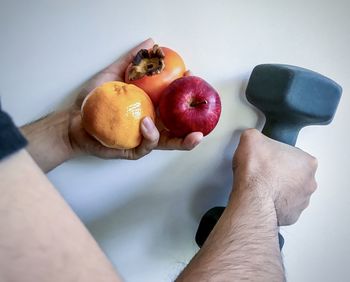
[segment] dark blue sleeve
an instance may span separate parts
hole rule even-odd
[[[27,145],[27,141],[13,122],[11,118],[7,113],[3,112],[1,108],[1,103],[0,105],[0,160],[4,158],[21,149]]]

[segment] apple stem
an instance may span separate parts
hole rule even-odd
[[[208,103],[205,99],[204,101],[199,101],[199,102],[197,101],[193,101],[190,105],[191,107],[195,107],[199,105],[205,104],[209,104]]]

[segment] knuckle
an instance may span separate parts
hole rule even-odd
[[[159,141],[159,133],[157,132],[155,132],[145,138],[144,143],[148,144],[146,145],[144,145],[148,148],[153,148],[157,146]]]
[[[279,219],[278,220],[278,226],[288,226],[293,224],[297,221],[293,219],[295,218],[292,218],[292,216],[286,216],[286,217]]]
[[[317,190],[318,186],[317,181],[314,179],[313,179],[310,186],[311,193],[313,193]]]
[[[187,151],[192,151],[190,150],[194,149],[194,145],[192,144],[187,144],[184,146],[184,150]]]
[[[295,224],[298,220],[300,216],[301,213],[295,213],[290,215],[286,218],[284,226],[285,225],[291,225]]]
[[[141,144],[142,149],[148,151],[150,151],[157,147],[159,140],[159,134],[157,130],[156,132],[155,132],[147,138],[145,138]]]
[[[238,146],[236,152],[237,158],[240,158],[241,155],[245,155],[245,157],[249,157],[250,154],[254,154],[253,152],[255,149],[258,142],[258,140],[261,134],[258,130],[254,129],[247,129],[242,132]]]
[[[309,206],[310,202],[309,198],[304,204],[305,205],[301,208],[304,210]]]
[[[158,130],[155,130],[153,135],[152,138],[152,139],[156,146],[158,143],[160,138],[160,134]]]
[[[152,142],[146,146],[145,147],[146,152],[147,151],[151,151],[156,148],[156,147],[158,143],[157,141],[154,141]]]
[[[122,159],[131,160],[136,158],[136,154],[133,152],[126,149],[124,149],[120,151],[120,158]]]
[[[255,140],[260,137],[261,133],[258,130],[254,128],[252,128],[244,130],[241,136],[241,139],[245,141],[248,141]]]
[[[154,145],[153,147],[150,143],[150,145],[145,146],[141,149],[143,150],[140,150],[140,157],[148,154],[154,149]]]
[[[199,143],[192,141],[194,140],[190,140],[186,138],[181,142],[181,150],[188,151],[190,151],[195,148],[198,144]]]
[[[138,160],[143,156],[139,155],[136,155],[132,156],[128,156],[128,158],[126,159],[131,160]]]
[[[310,161],[309,161],[312,168],[316,170],[318,166],[318,161],[316,157],[312,156],[310,156]]]

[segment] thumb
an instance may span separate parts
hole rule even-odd
[[[142,120],[141,125],[141,132],[144,138],[140,145],[136,148],[135,153],[138,158],[143,156],[151,152],[158,145],[159,137],[160,136],[159,132],[154,124],[154,123],[150,117],[146,117]]]

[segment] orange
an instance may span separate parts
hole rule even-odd
[[[140,88],[134,85],[116,81],[107,82],[96,88],[86,97],[82,105],[82,123],[85,130],[102,144],[107,147],[119,149],[129,149],[137,147],[142,142],[142,136],[140,128],[141,120],[148,115],[154,122],[155,118],[155,111],[151,100],[147,94]]]

